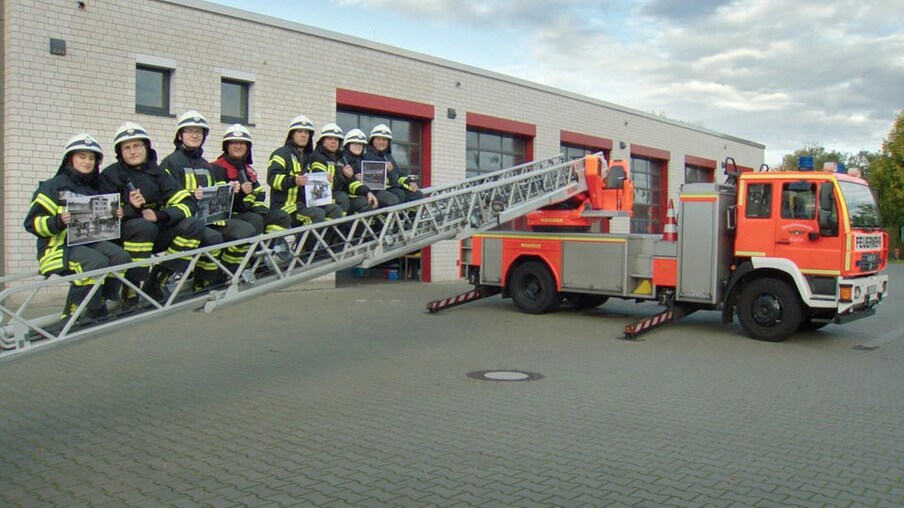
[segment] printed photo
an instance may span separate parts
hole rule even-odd
[[[386,183],[387,163],[382,161],[362,161],[361,165],[362,183],[372,190],[381,190],[386,188]]]
[[[203,196],[198,203],[199,213],[199,217],[207,224],[229,219],[232,211],[232,202],[234,194],[232,188],[226,185],[218,185],[220,186],[202,187]]]
[[[307,173],[308,182],[305,186],[305,193],[306,203],[308,207],[319,206],[332,203],[332,191],[326,172]]]
[[[120,238],[120,222],[115,215],[115,211],[120,207],[120,194],[105,194],[92,196],[81,196],[69,195],[65,197],[65,206],[70,215],[70,221],[68,226],[67,245],[72,246],[107,240],[114,240]]]

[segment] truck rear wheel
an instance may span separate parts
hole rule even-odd
[[[522,312],[533,314],[547,313],[554,310],[558,307],[559,296],[553,277],[545,265],[537,261],[530,261],[518,266],[512,273],[510,280],[510,293],[515,306]]]
[[[743,288],[738,305],[738,315],[741,325],[749,335],[758,340],[774,342],[782,341],[797,330],[803,320],[801,304],[796,293],[783,281],[771,278],[766,278],[753,281]]]

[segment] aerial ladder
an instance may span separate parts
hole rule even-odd
[[[37,274],[0,276],[0,339],[0,361],[26,352],[186,309],[198,309],[208,312],[351,267],[369,268],[418,250],[443,240],[462,239],[493,228],[544,206],[566,200],[585,191],[587,187],[584,158],[568,162],[560,155],[467,179],[457,183],[425,189],[425,199],[328,221],[176,254],[156,256],[149,259],[85,273],[43,278]],[[54,294],[63,294],[73,280],[85,277],[95,278],[114,277],[139,295],[139,305],[130,311],[114,313],[108,318],[92,321],[85,318],[86,304],[101,285],[97,284],[70,317],[61,320],[59,314],[47,314],[47,302]],[[170,282],[168,296],[160,302],[152,298],[124,276],[125,270],[140,266],[151,267],[177,257],[191,257],[187,270]],[[198,294],[191,291],[190,276],[199,260],[216,263],[226,282],[210,292]],[[248,245],[247,254],[234,272],[226,268],[215,256],[215,252],[232,245]]]

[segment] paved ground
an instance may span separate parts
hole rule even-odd
[[[635,343],[615,339],[623,325],[653,308],[618,302],[587,313],[565,312],[542,316],[523,315],[498,297],[434,315],[423,314],[424,302],[466,289],[466,285],[396,282],[333,290],[287,291],[209,315],[190,312],[0,363],[0,505],[215,506],[779,506],[904,506],[904,296],[894,295],[876,318],[802,335],[779,345],[744,338],[738,326],[720,327],[715,313],[701,313]],[[525,369],[545,376],[530,382],[477,382],[465,374],[480,369]],[[904,280],[901,265],[892,271],[894,281]]]

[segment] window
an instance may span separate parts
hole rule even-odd
[[[170,83],[173,70],[169,69],[139,64],[136,67],[136,113],[142,113],[160,115],[170,115]]]
[[[631,222],[631,233],[646,233],[653,234],[662,232],[661,217],[662,203],[661,199],[662,183],[662,161],[651,159],[632,157],[631,162],[631,172],[634,184],[635,192],[633,215]]]
[[[566,160],[573,160],[582,158],[586,155],[592,154],[596,152],[589,148],[581,146],[576,145],[572,145],[564,143],[560,145],[560,152],[564,154]]]
[[[685,169],[685,183],[712,183],[714,180],[714,171],[709,168],[701,167],[689,164],[686,164]]]
[[[221,122],[230,124],[239,123],[245,125],[249,124],[249,101],[251,82],[222,78],[221,81]]]
[[[466,155],[467,159],[466,176],[470,178],[478,175],[512,167],[525,162],[525,149],[526,143],[524,138],[516,136],[468,129],[466,140]]]
[[[745,217],[750,218],[769,218],[771,215],[771,196],[772,184],[749,184],[747,187],[745,211]]]
[[[801,182],[786,183],[782,185],[781,219],[815,219],[815,209],[816,185],[813,183]]]
[[[390,127],[393,137],[391,144],[392,155],[401,169],[407,172],[410,177],[420,185],[422,181],[422,135],[423,123],[415,120],[347,110],[339,110],[337,114],[337,122],[345,133],[354,128],[361,129],[368,137],[372,128],[379,124],[385,124]]]

